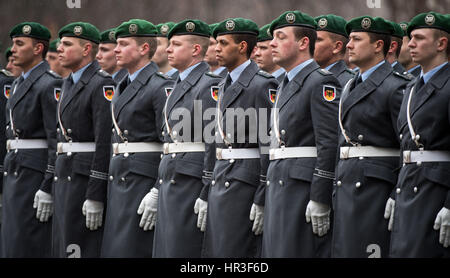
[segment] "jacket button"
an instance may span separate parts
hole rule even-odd
[[[397,194],[400,194],[401,190],[400,188],[397,188],[396,191]]]
[[[281,180],[279,180],[279,184],[282,185],[283,185],[283,181]]]
[[[229,132],[227,135],[227,138],[231,138],[231,134]]]
[[[20,129],[16,129],[16,133],[20,133],[22,131]]]
[[[286,134],[286,131],[285,130],[281,130],[281,134],[284,135]]]
[[[6,175],[8,174],[6,170],[4,173],[4,176],[8,176]]]
[[[422,164],[422,162],[421,161],[417,161],[416,164],[417,166],[421,166]]]
[[[14,176],[18,176],[18,172],[16,170],[14,173]]]
[[[61,132],[60,131],[60,128],[57,128],[57,133]]]
[[[227,187],[227,189],[230,185],[230,183],[229,182],[225,182],[225,187]]]
[[[231,164],[235,162],[235,160],[234,159],[230,159],[229,162]]]
[[[9,129],[9,125],[8,126],[7,124],[6,129]]]
[[[417,193],[418,189],[417,187],[414,187],[414,192]]]
[[[160,157],[161,160],[163,158],[163,154],[161,154]]]
[[[415,140],[420,140],[420,135],[418,133],[415,137]]]
[[[212,180],[211,184],[214,186],[216,182],[214,181],[216,180]]]
[[[18,149],[16,149],[15,148],[14,153],[18,153]]]
[[[69,129],[68,128],[67,133],[71,134],[73,132],[71,131],[73,130]]]
[[[67,179],[70,183],[71,180],[71,177],[69,176],[68,175]]]
[[[174,158],[176,157],[176,154],[174,152],[171,157]]]
[[[216,136],[218,136],[218,132],[216,130],[215,135]]]
[[[177,131],[173,131],[172,134],[173,137],[176,137],[177,135]]]
[[[361,156],[360,158],[359,156],[359,160],[363,160],[365,158]]]
[[[270,137],[272,134],[272,130],[270,130],[269,133]]]
[[[129,131],[128,133],[128,130],[124,130],[124,134],[127,135],[128,135]]]
[[[360,181],[359,183],[358,181],[355,186],[357,187],[355,188],[359,188],[361,185]]]
[[[363,140],[364,136],[362,135],[358,135],[358,140],[361,141]]]
[[[170,180],[171,185],[172,184],[175,184],[176,182],[176,181],[172,179],[173,180]]]
[[[126,180],[125,177],[122,177],[121,180],[123,182],[127,181]]]
[[[160,178],[159,183],[162,184],[163,182],[162,178],[161,180]]]
[[[124,153],[124,156],[126,159],[129,155],[129,153]]]
[[[270,181],[266,181],[266,185],[269,186],[270,185]]]
[[[340,182],[339,180],[337,183],[337,186],[341,186],[342,184],[341,180]]]
[[[70,152],[68,152],[67,155],[69,157],[73,154]]]
[[[163,137],[165,134],[165,132],[163,130],[161,134],[162,134]]]
[[[112,181],[113,181],[114,177],[111,175],[110,177],[109,175],[109,180]]]
[[[54,178],[54,181],[57,181],[58,179],[58,177],[56,175]]]
[[[112,133],[116,132],[115,131],[114,127],[113,129],[112,127]]]
[[[401,133],[399,137],[400,139],[401,141],[403,137],[403,136]]]

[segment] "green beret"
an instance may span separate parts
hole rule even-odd
[[[427,13],[423,13],[416,16],[411,20],[409,25],[408,26],[407,33],[409,37],[411,33],[414,29],[425,28],[433,28],[442,30],[448,33],[450,33],[450,22],[449,17],[439,13],[434,12],[431,12]]]
[[[162,37],[167,37],[168,34],[171,29],[175,24],[174,22],[167,22],[165,23],[161,23],[156,26],[157,30],[157,36]]]
[[[108,29],[100,33],[100,43],[116,43],[115,35],[116,33],[116,29],[114,28],[110,28],[112,29]]]
[[[259,34],[257,40],[259,42],[270,40],[274,39],[273,38],[270,32],[270,24],[267,24],[263,26],[259,29]]]
[[[248,34],[258,36],[259,32],[259,29],[256,23],[248,19],[240,18],[230,18],[221,22],[214,28],[213,33],[213,37],[217,37],[218,35],[233,34]]]
[[[317,22],[317,31],[326,31],[347,37],[349,37],[348,36],[345,29],[346,21],[343,17],[331,14],[327,15],[322,15],[315,18],[316,24]]]
[[[402,22],[400,22],[399,25],[402,29],[405,37],[406,35],[407,37],[407,30],[409,23],[410,22],[404,21]]]
[[[5,56],[7,61],[12,54],[11,48],[13,47],[8,47],[5,52]]]
[[[93,25],[89,23],[83,22],[73,22],[63,27],[59,30],[58,35],[60,39],[63,37],[73,37],[88,40],[93,42],[97,44],[100,42],[100,33],[98,29]]]
[[[215,28],[219,23],[212,23],[214,24],[209,24],[210,30],[210,36],[213,37],[213,32]]]
[[[53,40],[50,42],[48,52],[57,52],[57,49],[59,45],[60,41],[60,39],[56,39],[54,40]]]
[[[399,38],[401,38],[402,39],[405,34],[401,26],[397,23],[392,21],[388,21],[392,26],[394,31],[392,35],[393,36]]]
[[[172,27],[168,34],[168,39],[175,35],[195,35],[199,36],[210,37],[210,30],[209,25],[202,21],[198,20],[187,19],[176,24]]]
[[[270,32],[273,36],[273,32],[275,29],[282,28],[288,26],[296,26],[309,28],[316,29],[317,25],[314,19],[310,16],[308,14],[302,13],[299,11],[286,11],[271,23],[270,28]]]
[[[131,19],[130,21],[124,22],[116,28],[116,40],[117,38],[126,37],[155,37],[157,34],[157,29],[155,25],[148,21],[140,19]]]
[[[353,19],[349,21],[346,25],[346,31],[348,35],[352,32],[368,32],[382,34],[392,35],[394,32],[394,27],[389,22],[384,19],[380,17],[361,16]]]
[[[10,32],[10,36],[11,38],[18,37],[29,37],[42,40],[49,41],[51,37],[51,34],[49,30],[44,26],[38,23],[34,22],[23,22],[13,27]]]

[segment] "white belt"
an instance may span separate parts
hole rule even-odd
[[[317,148],[315,147],[281,147],[283,148],[279,148],[271,149],[269,150],[270,160],[284,159],[289,158],[310,158],[317,157]]]
[[[341,147],[340,150],[340,159],[346,159],[360,157],[399,157],[401,152],[397,149],[387,148],[368,146],[357,146],[355,147]]]
[[[178,153],[199,152],[205,152],[205,144],[200,142],[181,142],[177,143],[164,143],[163,148],[163,153],[165,154]]]
[[[163,144],[159,143],[151,142],[129,142],[125,143],[115,143],[112,145],[114,154],[129,153],[135,153],[154,152],[162,152],[163,150]]]
[[[71,143],[58,143],[57,146],[57,154],[61,153],[78,152],[95,152],[96,148],[94,142],[73,142]]]
[[[403,163],[429,162],[450,162],[450,152],[448,151],[403,151]]]
[[[237,159],[253,159],[260,158],[260,153],[258,148],[249,148],[225,149],[217,148],[216,151],[216,157],[218,160]]]
[[[44,139],[14,139],[12,140],[7,140],[6,144],[6,148],[8,151],[12,149],[44,149],[48,148],[48,144],[46,140]]]

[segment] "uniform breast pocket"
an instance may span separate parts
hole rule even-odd
[[[259,184],[259,173],[252,170],[246,167],[235,165],[232,169],[227,175],[228,179],[230,180],[234,180],[245,183],[252,186],[257,187]]]
[[[388,183],[394,185],[397,183],[397,176],[394,171],[395,170],[388,167],[375,164],[371,163],[366,163],[363,167],[364,171],[364,175],[365,179],[369,181],[372,180],[380,180]]]
[[[149,177],[155,179],[158,177],[158,165],[153,164],[148,162],[134,159],[135,160],[130,160],[129,168],[129,172],[135,174],[146,177]]]
[[[299,180],[310,183],[311,182],[313,177],[314,169],[309,167],[298,165],[292,165],[289,169],[289,177],[290,179]]]

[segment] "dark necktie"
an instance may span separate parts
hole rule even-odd
[[[232,81],[230,74],[228,74],[226,78],[224,87],[224,91],[226,91],[227,88],[231,85]]]
[[[422,76],[419,80],[419,81],[416,86],[416,92],[417,92],[425,85],[423,77]]]
[[[16,90],[19,86],[24,80],[24,78],[22,74],[17,80],[16,84],[15,85],[15,89],[14,87],[13,94],[14,94]]]

